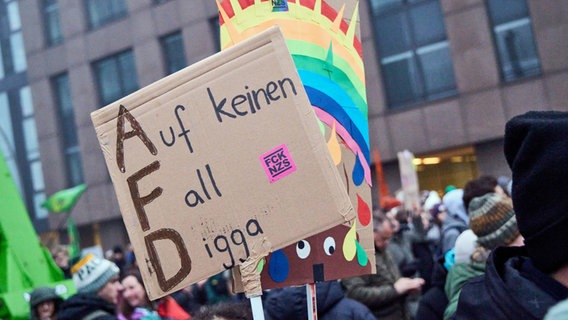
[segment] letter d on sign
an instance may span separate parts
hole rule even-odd
[[[180,234],[173,229],[166,228],[157,230],[149,234],[144,237],[147,251],[152,265],[156,272],[158,283],[162,291],[167,291],[171,289],[181,282],[191,271],[191,260],[185,246]],[[181,263],[181,267],[173,277],[166,280],[162,267],[154,242],[160,240],[170,240],[175,244]]]

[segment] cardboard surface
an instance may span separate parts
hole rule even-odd
[[[414,156],[410,151],[406,150],[397,153],[399,163],[401,182],[403,193],[404,200],[403,201],[404,208],[409,211],[416,211],[420,206],[419,184],[415,165],[413,164]]]
[[[231,48],[180,71],[92,113],[91,117],[115,188],[123,218],[151,299],[157,298],[247,261],[248,256],[256,258],[339,224],[355,220],[355,212],[332,160],[310,104],[279,29],[272,28]]]
[[[274,25],[278,25],[282,29],[287,45],[313,108],[317,116],[330,153],[357,213],[356,223],[345,224],[346,230],[353,230],[349,235],[346,248],[338,248],[332,257],[317,256],[298,259],[295,253],[297,244],[292,245],[267,257],[265,267],[261,270],[262,288],[266,289],[294,285],[301,285],[315,281],[325,281],[375,272],[374,260],[374,250],[371,211],[372,210],[370,156],[365,79],[359,23],[358,0],[268,1],[219,0],[221,48],[226,49]],[[338,242],[336,229],[322,232],[315,241],[332,237]],[[318,245],[310,254],[315,255],[324,249]],[[237,276],[235,284],[238,290],[240,280]]]

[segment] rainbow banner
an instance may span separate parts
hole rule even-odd
[[[277,24],[283,32],[288,48],[318,119],[322,133],[328,142],[328,148],[338,170],[345,179],[346,189],[358,213],[357,223],[346,223],[347,229],[332,229],[330,236],[333,240],[333,253],[341,254],[342,260],[354,264],[352,269],[338,262],[336,258],[331,262],[328,248],[312,248],[313,254],[308,260],[298,247],[275,251],[265,263],[269,266],[262,271],[262,283],[263,289],[331,280],[375,271],[372,220],[370,155],[368,121],[368,107],[366,99],[365,77],[359,26],[358,2],[351,0],[293,0],[285,1],[263,0],[223,0],[218,3],[219,12],[221,48],[225,49]],[[310,274],[309,278],[299,278],[297,274]],[[326,241],[327,237],[320,235],[314,239]],[[303,246],[310,243],[299,242],[296,246]],[[294,272],[299,268],[310,272]],[[313,257],[320,250],[318,258]],[[291,257],[296,251],[298,256]]]

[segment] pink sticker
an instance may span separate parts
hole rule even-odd
[[[285,144],[282,144],[274,149],[260,156],[259,158],[266,173],[271,184],[272,183],[290,174],[295,171],[297,167],[292,159],[290,154]]]

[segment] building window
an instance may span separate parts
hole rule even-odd
[[[115,21],[122,18],[126,16],[127,12],[126,4],[124,0],[86,0],[87,9],[89,24],[89,28],[97,28],[108,23]]]
[[[451,56],[441,8],[438,0],[370,0],[377,47],[380,57],[380,62],[387,99],[387,103],[391,109],[434,100],[457,94]]]
[[[215,16],[209,19],[209,22],[211,30],[213,35],[213,39],[215,47],[215,52],[219,52],[221,50],[220,29],[219,17],[220,16],[216,15]]]
[[[4,76],[20,73],[26,71],[27,67],[25,56],[25,50],[22,35],[18,1],[5,0],[4,4],[0,3],[0,79],[6,77]]]
[[[164,57],[166,73],[169,74],[173,73],[187,66],[184,47],[183,40],[181,32],[175,32],[175,33],[165,36],[160,39],[162,49]]]
[[[139,88],[138,83],[134,58],[132,50],[129,50],[124,52],[105,58],[94,63],[93,67],[99,92],[99,98],[102,107],[115,101],[135,91]]]
[[[58,112],[60,127],[62,134],[62,142],[65,155],[67,182],[68,187],[72,187],[83,183],[83,171],[81,161],[79,143],[77,136],[75,120],[74,115],[73,104],[70,91],[69,76],[65,73],[52,78],[52,83],[55,99],[56,108]]]
[[[500,64],[500,70],[501,76],[504,81],[511,81],[531,76],[537,75],[541,73],[540,64],[532,28],[532,22],[530,17],[529,10],[526,0],[489,0],[488,5],[489,15],[492,27]]]
[[[60,26],[58,2],[58,0],[44,0],[43,3],[44,28],[45,32],[46,41],[49,46],[56,45],[62,43],[63,38]]]

